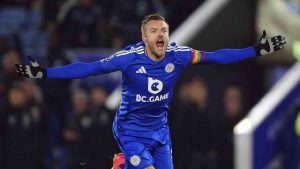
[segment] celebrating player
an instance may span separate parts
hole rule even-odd
[[[157,14],[153,14],[145,17],[141,24],[141,29],[142,41],[134,45],[129,46],[122,50],[102,60],[89,63],[78,62],[65,66],[53,68],[46,68],[42,67],[34,60],[30,57],[30,65],[16,65],[16,73],[29,78],[83,78],[89,76],[99,75],[116,71],[122,71],[122,97],[121,102],[113,123],[113,134],[125,158],[125,169],[171,169],[173,168],[171,143],[167,115],[169,108],[169,103],[173,95],[173,88],[181,72],[190,64],[226,64],[240,61],[245,59],[268,54],[281,49],[284,47],[285,41],[283,36],[276,36],[266,40],[266,32],[264,31],[259,44],[255,46],[241,49],[223,49],[211,52],[196,50],[189,47],[176,45],[176,43],[169,43],[169,26],[164,17]]]

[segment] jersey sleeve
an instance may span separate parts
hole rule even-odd
[[[176,54],[176,56],[178,56],[184,66],[185,67],[190,64],[196,64],[204,62],[206,54],[205,51],[201,51],[193,49],[189,47],[183,46],[177,46],[173,49]]]
[[[86,78],[84,77],[99,75],[108,73],[116,71],[124,71],[130,62],[130,58],[131,58],[126,52],[120,51],[106,58],[99,61],[91,62],[90,63],[78,62],[60,67],[52,68],[47,68],[47,78],[67,78],[71,79],[76,78]]]
[[[183,58],[184,62],[185,65],[192,64],[199,64],[203,63],[212,64],[227,64],[241,61],[245,59],[255,57],[256,55],[255,51],[253,47],[247,47],[249,48],[235,49],[222,49],[211,52],[209,52],[197,50],[190,48],[190,51],[185,53],[182,58]]]

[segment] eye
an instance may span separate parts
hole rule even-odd
[[[167,29],[163,29],[162,31],[163,33],[167,33],[168,32]]]

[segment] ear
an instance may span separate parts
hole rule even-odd
[[[142,35],[142,40],[145,42],[147,39],[147,37],[144,32],[143,34],[142,32],[141,37]]]

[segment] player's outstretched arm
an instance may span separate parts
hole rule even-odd
[[[236,62],[249,58],[257,56],[260,56],[272,53],[281,49],[284,48],[284,45],[286,42],[284,37],[280,35],[272,37],[268,39],[266,37],[266,33],[264,30],[263,33],[259,42],[256,46],[240,49],[223,49],[212,52],[205,52],[205,58],[204,62],[206,63],[210,63],[225,64]]]
[[[29,78],[41,79],[48,78],[64,78],[71,79],[80,78],[84,78],[88,76],[98,75],[115,71],[119,69],[117,62],[103,62],[99,61],[87,63],[82,62],[78,62],[71,64],[59,67],[51,68],[47,68],[40,66],[38,62],[33,59],[32,57],[28,57],[31,64],[27,65],[23,65],[17,64],[15,66],[15,72],[20,75]]]

